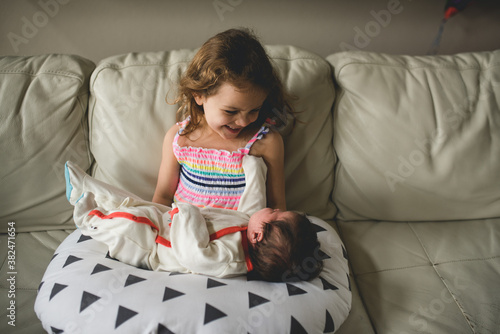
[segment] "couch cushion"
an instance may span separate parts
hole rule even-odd
[[[334,66],[336,79],[339,87],[334,114],[334,145],[339,161],[336,172],[334,199],[339,211],[339,218],[346,220],[368,219],[393,220],[436,220],[475,219],[500,216],[500,78],[500,50],[492,52],[472,53],[449,56],[398,56],[360,52],[350,52],[331,55],[326,59]]]
[[[7,234],[0,234],[0,244],[3,248],[0,257],[1,268],[0,273],[1,278],[0,285],[0,316],[2,320],[0,324],[0,333],[17,333],[21,334],[44,333],[42,326],[34,311],[34,304],[38,289],[46,268],[60,243],[74,230],[54,230],[42,232],[20,232],[13,238]],[[15,261],[12,259],[13,253],[8,253],[8,240],[12,241],[9,245],[15,245]],[[15,319],[15,327],[8,323]],[[10,254],[11,259],[14,263],[7,261]],[[12,314],[16,318],[10,317]]]
[[[91,93],[89,116],[92,152],[97,162],[92,173],[96,178],[134,193],[147,200],[151,199],[155,190],[157,175],[161,159],[161,148],[164,134],[175,122],[176,105],[170,105],[165,102],[165,95],[171,101],[175,96],[176,83],[197,50],[175,50],[166,52],[132,53],[105,59],[98,66],[91,79]],[[334,93],[330,66],[324,59],[298,48],[286,46],[268,46],[268,53],[277,66],[287,90],[298,97],[294,104],[300,121],[292,132],[284,129],[287,199],[288,207],[326,219],[334,217],[335,209],[330,198],[333,185],[333,168],[335,161],[332,142],[332,123],[331,108],[333,103]]]
[[[498,305],[500,305],[500,292],[497,288],[500,275],[500,218],[479,220],[439,222],[375,222],[371,221],[339,222],[341,236],[346,246],[352,271],[369,316],[377,333],[490,333],[497,332],[500,325],[498,317]]]
[[[2,164],[0,171],[0,222],[14,221],[18,232],[51,229],[74,225],[71,221],[72,209],[65,199],[64,164],[67,160],[77,161],[84,168],[89,168],[91,160],[87,139],[87,128],[86,115],[88,96],[88,80],[95,65],[88,60],[76,56],[62,55],[44,55],[29,57],[0,57],[0,131],[0,160]],[[7,232],[7,224],[1,224],[0,232]]]

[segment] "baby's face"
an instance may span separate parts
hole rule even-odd
[[[255,244],[263,239],[263,231],[265,224],[275,221],[282,221],[286,222],[291,221],[296,218],[297,213],[290,211],[281,211],[278,209],[265,208],[251,215],[248,225],[247,236],[250,243]]]

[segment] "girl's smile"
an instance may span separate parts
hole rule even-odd
[[[195,95],[195,100],[197,104],[203,107],[205,119],[208,128],[216,133],[225,140],[237,139],[243,130],[249,125],[257,120],[259,113],[261,107],[268,95],[262,89],[253,86],[249,84],[240,88],[224,81],[215,94],[207,96]]]

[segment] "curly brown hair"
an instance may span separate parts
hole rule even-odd
[[[263,239],[249,248],[249,252],[253,267],[253,271],[249,274],[252,278],[275,282],[284,282],[307,281],[318,276],[323,267],[323,259],[321,255],[320,246],[315,229],[309,219],[305,215],[297,213],[296,218],[292,221],[276,221],[265,224],[263,232]]]
[[[240,89],[249,84],[262,89],[267,93],[267,97],[259,113],[259,117],[253,125],[262,125],[266,119],[271,118],[277,127],[283,126],[292,115],[292,108],[289,102],[289,97],[285,92],[281,81],[264,48],[253,33],[247,29],[231,29],[220,33],[207,40],[201,47],[195,55],[184,74],[180,79],[177,97],[174,102],[180,104],[177,117],[179,121],[189,116],[191,120],[183,132],[183,135],[189,134],[198,127],[203,118],[203,108],[196,103],[193,95],[208,96],[215,94],[222,83],[227,82]]]

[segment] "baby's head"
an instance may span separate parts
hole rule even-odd
[[[319,250],[320,245],[313,225],[305,215],[290,211],[282,211],[266,208],[254,214],[250,219],[248,226],[247,234],[251,247],[249,247],[250,255],[253,266],[253,274],[262,280],[279,282],[288,281],[309,280],[319,275],[323,265]]]
[[[196,127],[201,121],[203,117],[203,107],[196,103],[195,97],[208,97],[217,93],[222,84],[229,84],[238,89],[249,90],[261,90],[267,97],[260,111],[259,116],[255,122],[261,124],[268,118],[273,118],[275,110],[281,111],[278,118],[274,117],[276,122],[284,122],[283,116],[291,111],[291,107],[286,100],[281,81],[270,60],[264,48],[255,35],[245,29],[231,29],[214,35],[203,44],[192,60],[180,81],[178,96],[175,102],[180,104],[179,111],[182,117],[191,116],[191,127]],[[185,132],[190,132],[190,128],[186,128]]]

